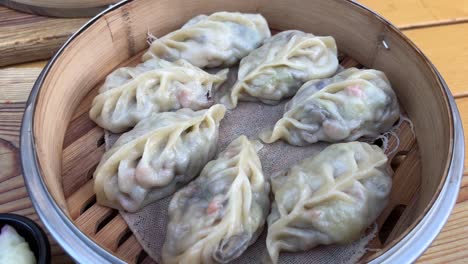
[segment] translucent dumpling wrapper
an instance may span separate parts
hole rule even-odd
[[[262,230],[269,210],[269,185],[262,172],[262,167],[257,152],[262,147],[259,142],[251,142],[245,136],[241,136],[229,144],[216,160],[209,162],[205,167],[198,178],[175,194],[169,205],[169,220],[165,242],[162,252],[163,263],[226,263],[234,260],[244,252],[248,246],[255,242]]]
[[[205,164],[213,158],[216,152],[216,147],[219,131],[219,123],[225,113],[225,106],[217,104],[206,110],[194,111],[185,108],[174,112],[157,113],[141,121],[130,131],[123,134],[103,156],[94,174],[94,189],[96,193],[98,203],[105,206],[135,212],[148,204],[171,194],[194,178],[201,170]]]
[[[254,49],[261,45],[265,39],[271,36],[267,22],[263,16],[259,14],[246,14],[235,12],[217,12],[208,16],[204,15],[197,16],[188,21],[182,28],[166,35],[160,38],[156,38],[151,44],[149,49],[143,56],[144,61],[148,60],[155,56],[172,61],[179,59],[185,59],[194,65],[202,68],[207,67],[231,66],[235,64],[241,59]]]
[[[4,225],[0,231],[0,263],[9,264],[7,263],[18,264],[33,264],[37,263],[34,254],[31,250],[29,245],[24,238],[20,236],[14,228],[8,225]]]
[[[274,198],[271,213],[268,217],[268,231],[266,243],[269,255],[273,263],[277,263],[280,252],[284,251],[295,252],[309,250],[319,245],[328,245],[334,243],[344,244],[349,243],[360,238],[365,229],[374,221],[386,206],[391,187],[392,180],[386,168],[387,158],[381,149],[377,146],[361,142],[351,142],[331,145],[315,156],[305,159],[287,171],[274,176],[271,181]]]
[[[98,95],[94,98],[90,112],[90,118],[100,126],[115,133],[126,131],[153,113],[177,110],[183,108],[189,108],[193,110],[205,109],[213,105],[212,92],[227,79],[227,70],[222,70],[216,74],[211,74],[182,60],[171,62],[154,58],[135,67],[129,67],[121,68],[111,73],[107,78]]]
[[[99,88],[99,93],[102,93],[108,90],[116,88],[125,84],[134,79],[141,74],[149,71],[163,68],[172,67],[178,65],[168,61],[160,59],[156,57],[139,64],[134,67],[122,67],[118,68],[112,72],[107,76],[105,81],[103,85]]]
[[[284,116],[275,124],[273,131],[266,131],[260,134],[260,138],[268,144],[282,139],[293,145],[302,146],[314,143],[318,141],[334,142],[343,141],[352,141],[362,137],[374,138],[390,129],[400,116],[399,104],[388,80],[383,72],[375,70],[361,70],[353,68],[344,71],[329,79],[311,81],[304,84],[290,102],[286,104]]]
[[[238,79],[231,91],[221,99],[221,103],[225,104],[228,108],[236,108],[238,100],[245,101],[261,101],[268,104],[277,104],[283,99],[293,96],[301,86],[301,85],[310,80],[331,77],[338,69],[337,47],[334,38],[329,36],[321,37],[295,30],[281,32],[267,40],[261,47],[253,51],[246,57],[241,60],[238,73]]]

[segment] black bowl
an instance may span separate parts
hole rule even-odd
[[[41,228],[34,222],[28,218],[19,215],[11,214],[0,214],[0,229],[5,225],[9,225],[13,227],[17,232],[21,236],[28,242],[30,248],[33,252],[35,256],[36,260],[38,264],[49,264],[51,256],[50,245],[47,236]]]

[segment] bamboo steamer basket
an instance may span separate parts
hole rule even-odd
[[[0,0],[0,3],[10,8],[20,11],[39,15],[55,17],[90,17],[95,15],[107,8],[110,5],[119,1],[117,0],[68,0],[64,1],[58,0]]]
[[[66,43],[44,69],[33,88],[24,115],[21,134],[21,147],[23,174],[33,203],[40,217],[53,236],[71,256],[80,263],[145,263],[148,258],[117,211],[97,205],[91,179],[95,168],[104,151],[103,130],[89,120],[88,111],[99,86],[110,71],[119,66],[137,64],[143,51],[147,48],[146,37],[148,30],[158,37],[176,29],[193,16],[222,10],[260,13],[264,15],[273,31],[297,29],[316,34],[334,36],[340,51],[341,65],[373,68],[384,71],[390,80],[402,106],[414,124],[414,135],[410,126],[405,123],[399,128],[400,145],[397,152],[388,158],[394,171],[394,182],[389,204],[377,220],[379,233],[369,246],[382,249],[365,255],[361,261],[373,263],[402,263],[414,261],[430,244],[445,223],[456,200],[463,170],[464,150],[463,130],[454,100],[441,76],[420,50],[389,22],[366,8],[352,1],[332,0],[328,1],[312,0],[248,0],[228,1],[206,0],[136,0],[121,2],[95,17]]]

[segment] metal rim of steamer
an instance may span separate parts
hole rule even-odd
[[[0,4],[12,9],[22,12],[43,16],[63,18],[73,18],[92,17],[109,7],[107,6],[102,6],[79,8],[64,8],[44,7],[28,4],[20,3],[15,1],[9,0],[0,0]]]
[[[58,206],[48,191],[40,172],[33,133],[33,126],[34,114],[38,95],[44,80],[51,67],[66,47],[82,32],[105,14],[132,1],[133,0],[124,0],[108,8],[93,18],[81,28],[65,43],[44,68],[34,85],[26,105],[22,123],[20,139],[22,169],[29,195],[40,218],[52,235],[70,256],[80,263],[126,263],[101,247],[80,231]],[[447,177],[438,196],[431,207],[421,220],[405,237],[381,255],[374,259],[369,263],[410,263],[416,260],[430,245],[445,224],[456,202],[463,173],[464,159],[464,134],[459,112],[452,95],[441,75],[425,55],[392,24],[371,10],[351,0],[346,1],[375,15],[409,42],[412,46],[429,64],[443,86],[451,111],[454,125],[453,138],[453,150]]]

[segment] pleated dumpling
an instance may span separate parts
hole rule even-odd
[[[99,88],[99,93],[102,93],[108,90],[116,88],[125,84],[134,79],[141,74],[149,71],[164,68],[172,67],[178,65],[158,58],[153,58],[143,63],[138,64],[134,67],[122,67],[118,68],[112,72],[107,76],[105,81],[103,85]]]
[[[133,212],[138,210],[150,203],[171,194],[196,176],[207,162],[215,156],[219,129],[219,123],[225,113],[225,107],[218,104],[206,110],[194,111],[185,108],[174,112],[157,113],[141,121],[130,131],[122,135],[111,148],[103,156],[94,174],[94,189],[96,193],[98,203],[102,205]]]
[[[314,79],[330,77],[337,71],[338,67],[337,48],[334,38],[330,36],[323,37],[295,30],[291,30],[281,32],[267,40],[264,45],[250,53],[249,55],[241,60],[238,73],[238,79],[230,92],[221,99],[221,103],[225,104],[229,108],[236,108],[238,100],[251,101],[261,101],[268,104],[277,104],[284,98],[293,96],[300,87],[307,81]]]
[[[291,101],[287,103],[283,117],[276,123],[272,131],[262,133],[260,137],[264,142],[269,143],[282,139],[293,145],[303,146],[320,141],[334,142],[343,141],[352,141],[362,137],[376,137],[380,134],[389,130],[398,119],[400,115],[399,105],[396,96],[383,72],[375,70],[361,70],[352,68],[344,71],[329,79],[310,81],[303,85]]]
[[[115,133],[123,132],[134,126],[138,122],[154,113],[175,110],[183,108],[189,108],[193,110],[198,110],[207,108],[213,104],[212,96],[212,90],[224,82],[227,77],[227,70],[223,70],[216,74],[210,74],[182,60],[170,62],[154,58],[136,67],[128,67],[119,69],[110,74],[101,88],[99,94],[94,98],[90,112],[90,118],[100,126]]]
[[[363,232],[378,216],[386,205],[391,188],[392,181],[386,169],[387,158],[381,149],[377,146],[361,142],[352,142],[331,145],[315,156],[306,159],[294,166],[286,172],[273,177],[271,181],[274,198],[271,213],[268,217],[268,232],[266,242],[269,255],[273,263],[277,263],[280,252],[285,251],[293,252],[306,251],[319,245],[327,245],[335,243],[344,244],[359,239]]]
[[[237,258],[257,239],[263,228],[269,209],[269,185],[262,172],[262,167],[257,152],[261,147],[260,142],[251,142],[244,136],[240,136],[229,145],[217,158],[206,165],[198,178],[176,193],[169,204],[169,221],[165,241],[162,252],[163,263],[227,263]]]
[[[202,68],[207,67],[230,66],[236,63],[254,49],[261,45],[265,39],[271,35],[268,25],[264,17],[259,14],[246,14],[235,12],[217,12],[208,16],[204,15],[197,16],[188,21],[182,28],[166,35],[153,41],[148,50],[143,56],[143,60],[145,61],[155,56],[172,61],[179,59],[185,59],[194,65]]]

